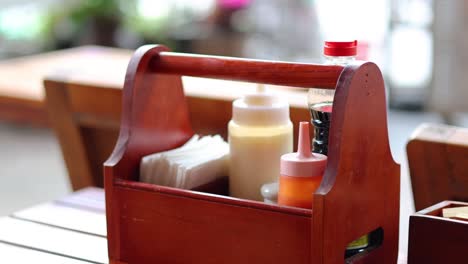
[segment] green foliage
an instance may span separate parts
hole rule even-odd
[[[90,17],[100,17],[113,18],[118,19],[121,14],[119,6],[119,1],[115,0],[86,0],[82,1],[78,1],[82,4],[75,5],[69,12],[70,17],[74,22],[78,23],[82,22],[86,20]]]

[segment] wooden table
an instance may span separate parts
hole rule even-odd
[[[87,188],[61,199],[14,213],[7,217],[0,218],[0,263],[33,263],[66,264],[108,263],[104,193],[102,189],[94,188]]]
[[[9,216],[0,218],[0,262],[20,264],[25,263],[70,264],[108,263],[106,231],[105,204],[104,191],[98,188],[86,188],[64,198],[17,212]],[[400,250],[398,264],[406,263],[406,248]]]
[[[127,65],[133,51],[122,49],[101,47],[97,46],[84,46],[82,47],[11,59],[0,61],[0,120],[4,120],[25,123],[35,125],[48,125],[47,116],[44,103],[44,92],[42,82],[45,76],[55,72],[78,73],[94,77],[104,83],[108,81],[119,87],[122,85]]]

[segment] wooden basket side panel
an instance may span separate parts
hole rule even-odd
[[[113,153],[104,166],[119,168],[113,171],[119,173],[113,176],[123,179],[137,180],[140,158],[148,154],[166,150],[180,146],[193,135],[189,120],[188,107],[183,91],[181,77],[177,75],[160,74],[149,68],[152,61],[157,60],[160,52],[168,50],[165,46],[144,46],[138,49],[133,56],[128,66],[123,93],[122,118],[119,139]]]
[[[324,181],[315,195],[313,221],[313,241],[318,244],[317,249],[312,249],[313,263],[343,263],[343,257],[346,246],[355,239],[380,227],[384,229],[384,240],[380,250],[376,250],[369,254],[369,258],[373,255],[377,255],[385,263],[395,263],[397,259],[398,247],[399,195],[399,166],[394,161],[391,154],[388,139],[385,92],[382,76],[377,66],[372,63],[351,65],[345,69],[340,77],[336,90],[332,123],[330,128],[328,165],[325,174]]]
[[[199,261],[205,263],[310,263],[310,217],[294,215],[197,199],[177,196],[161,193],[131,189],[115,186],[115,193],[120,197],[119,214],[121,238],[120,250],[121,254],[119,261],[130,263],[194,263]]]
[[[136,51],[130,61],[127,69],[122,98],[122,115],[119,136],[115,147],[110,157],[104,164],[104,184],[106,192],[106,212],[108,236],[108,249],[110,259],[116,260],[120,259],[121,232],[120,213],[121,198],[114,191],[114,183],[118,178],[125,179],[137,180],[139,165],[141,157],[147,154],[173,148],[181,145],[193,135],[189,121],[188,110],[184,95],[180,75],[161,75],[150,71],[149,65],[152,60],[157,59],[159,52],[169,50],[163,46],[143,46]]]

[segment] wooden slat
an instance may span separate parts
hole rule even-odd
[[[34,222],[58,227],[105,237],[107,233],[106,228],[106,221],[105,214],[101,212],[78,209],[64,205],[55,203],[48,203],[40,205],[14,213],[12,217],[26,221]]]
[[[88,187],[76,192],[71,195],[67,196],[54,202],[61,204],[71,207],[73,207],[84,210],[89,210],[105,214],[105,205],[104,190],[101,188],[92,187]]]
[[[107,248],[107,242],[105,238],[97,236],[80,233],[62,229],[16,219],[9,217],[0,218],[0,242],[18,245],[29,248],[52,253],[58,255],[68,256],[93,263],[108,263]]]
[[[0,242],[0,261],[3,263],[26,264],[36,263],[53,264],[89,264],[90,262],[75,259],[57,255],[35,250],[3,243]]]

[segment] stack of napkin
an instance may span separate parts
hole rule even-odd
[[[143,157],[140,163],[140,181],[155,184],[185,189],[191,189],[213,181],[218,178],[228,175],[228,167],[229,145],[219,135],[202,137],[195,135],[181,147],[167,151],[153,154]]]

